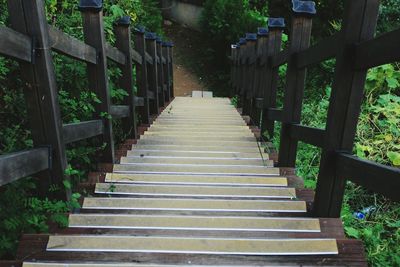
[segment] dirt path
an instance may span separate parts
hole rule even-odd
[[[200,91],[205,90],[205,86],[201,83],[201,77],[199,77],[191,71],[190,64],[194,63],[188,61],[193,60],[191,53],[193,52],[192,47],[195,47],[195,38],[190,38],[190,36],[187,36],[187,29],[181,27],[174,23],[172,24],[168,23],[164,25],[164,30],[166,34],[167,38],[173,41],[175,46],[174,49],[174,92],[175,96],[191,96],[191,92],[195,90]]]

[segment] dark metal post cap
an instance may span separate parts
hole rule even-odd
[[[257,34],[255,33],[246,33],[246,36],[245,37],[247,41],[256,41],[257,39]]]
[[[157,44],[162,44],[162,42],[163,42],[161,37],[159,36],[157,36],[156,40]]]
[[[145,39],[150,40],[156,40],[157,38],[157,34],[153,32],[146,32],[145,35]]]
[[[283,29],[285,26],[285,22],[284,18],[268,18],[268,27],[271,28],[278,28]]]
[[[131,17],[129,16],[124,16],[120,18],[116,21],[116,25],[121,26],[129,26],[131,23]]]
[[[239,41],[239,45],[245,45],[247,41],[246,40],[245,38],[240,38]]]
[[[316,13],[316,11],[315,2],[311,1],[304,1],[296,0],[292,0],[292,8],[293,12],[298,14],[315,15]]]
[[[139,33],[144,34],[145,32],[145,27],[141,25],[136,25],[134,29],[135,31],[135,33]]]
[[[78,9],[81,11],[94,11],[98,12],[102,10],[103,6],[103,1],[101,0],[80,0],[79,2]]]
[[[258,36],[268,36],[268,28],[260,27],[259,26],[257,33]]]

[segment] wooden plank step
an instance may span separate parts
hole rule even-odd
[[[219,125],[205,126],[199,126],[187,125],[178,129],[177,128],[166,125],[153,124],[148,130],[148,131],[163,130],[176,131],[183,132],[187,131],[190,132],[203,131],[219,133],[224,132],[252,133],[249,127],[247,126],[237,126],[223,125],[217,126]]]
[[[170,129],[150,128],[144,132],[144,135],[170,136],[195,137],[201,136],[202,137],[208,137],[213,138],[217,137],[220,139],[232,137],[248,137],[252,140],[256,139],[254,133],[249,130],[243,131],[226,131],[222,130],[219,132],[215,130],[199,129],[188,129],[184,130]]]
[[[85,198],[83,204],[83,209],[120,210],[153,210],[176,211],[206,211],[215,212],[224,211],[247,212],[277,212],[306,213],[306,204],[304,201],[274,200],[235,200],[199,199],[179,199],[157,198]]]
[[[271,199],[275,198],[284,199],[292,199],[296,198],[296,191],[294,188],[280,187],[257,187],[211,186],[202,186],[198,185],[194,186],[184,185],[145,185],[129,184],[107,183],[97,183],[95,189],[95,193],[99,194],[120,195],[132,195],[153,196],[186,197],[210,197],[217,198],[221,197],[230,198],[267,198]]]
[[[220,174],[231,175],[254,176],[276,176],[280,174],[279,168],[258,166],[253,166],[249,167],[243,166],[234,166],[224,165],[220,166],[212,165],[192,165],[184,164],[186,165],[174,164],[115,164],[113,168],[113,172],[120,173],[158,173],[185,174],[203,174],[216,175]]]
[[[252,135],[245,135],[241,136],[239,135],[233,136],[229,136],[218,134],[211,135],[208,133],[192,133],[168,132],[166,131],[162,133],[158,132],[146,132],[142,135],[140,137],[141,140],[157,140],[164,141],[162,140],[169,141],[180,141],[178,140],[187,141],[197,141],[201,138],[205,138],[209,141],[251,141],[255,142],[256,138]]]
[[[168,164],[193,164],[206,165],[204,164],[211,165],[229,165],[266,166],[272,167],[274,162],[270,160],[254,159],[226,159],[190,158],[165,157],[121,157],[120,162],[121,164],[134,163],[145,163]]]
[[[107,173],[105,180],[107,182],[130,183],[149,184],[165,184],[188,185],[199,185],[242,186],[287,186],[288,184],[287,179],[283,177],[261,177],[253,176],[255,177],[247,176],[207,176],[195,175],[197,176],[189,175],[172,175],[150,174],[127,174]]]
[[[132,149],[138,150],[167,151],[186,151],[201,152],[199,151],[208,152],[226,152],[247,153],[260,153],[260,149],[258,146],[246,147],[227,146],[219,145],[220,146],[214,145],[187,145],[144,145],[138,144],[140,145],[132,145]]]
[[[24,262],[22,266],[23,267],[41,267],[39,266],[48,267],[118,267],[172,267],[176,267],[176,265],[172,265],[146,264],[139,264],[118,262],[106,263],[102,263],[84,262],[78,263],[70,261],[58,262],[60,263],[53,262],[49,262],[42,261],[38,262]],[[178,265],[182,267],[189,266],[194,267],[198,267],[201,265]],[[223,267],[225,266],[219,265],[207,265],[207,267]]]
[[[241,152],[233,152],[225,151],[227,152],[215,151],[183,151],[153,150],[135,149],[131,151],[127,151],[127,157],[159,157],[163,156],[168,157],[194,158],[204,158],[227,159],[262,159],[266,160],[270,158],[267,153],[262,153],[262,155],[258,152],[247,153]]]
[[[335,255],[339,253],[335,239],[233,239],[211,238],[186,238],[164,237],[124,236],[50,236],[46,251],[62,251],[121,252],[125,253],[136,252],[178,253],[205,254],[252,255]]]
[[[238,126],[242,126],[247,127],[247,124],[243,121],[236,122],[232,122],[228,121],[229,122],[217,121],[185,121],[171,120],[169,121],[157,120],[152,123],[152,125],[163,125],[171,127],[181,127],[192,126],[190,127],[197,126],[201,126],[199,127],[206,126],[215,126],[219,127],[226,126],[233,127]]]
[[[226,122],[232,122],[234,123],[239,122],[243,122],[245,121],[242,117],[234,115],[232,116],[219,117],[217,116],[213,117],[207,116],[201,116],[181,115],[166,114],[162,114],[156,118],[157,121],[199,121],[203,122],[212,121],[217,122],[215,121]]]
[[[259,146],[255,139],[251,141],[233,141],[219,140],[215,141],[206,139],[207,140],[168,140],[150,139],[152,140],[146,139],[140,139],[137,141],[137,145],[168,145],[197,146],[225,146],[248,147],[254,147],[258,148]]]
[[[69,217],[69,227],[82,228],[99,228],[138,229],[159,229],[211,231],[209,230],[222,231],[243,231],[288,232],[321,232],[319,219],[301,218],[283,218],[273,217],[273,218],[226,216],[168,216],[146,215],[131,215],[109,214],[71,214]]]

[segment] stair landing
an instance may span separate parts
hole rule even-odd
[[[69,215],[69,227],[60,233],[48,235],[25,235],[22,239],[17,258],[24,260],[23,266],[77,266],[226,266],[366,266],[362,245],[358,241],[345,239],[341,223],[339,219],[310,218],[307,203],[301,188],[297,188],[273,164],[265,150],[266,145],[258,141],[244,120],[227,98],[195,98],[178,97],[173,100],[119,163],[114,165],[112,172],[106,174],[105,181],[97,184],[92,197],[85,197],[81,212]]]

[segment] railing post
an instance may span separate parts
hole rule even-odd
[[[169,55],[168,51],[167,42],[163,42],[162,45],[162,52],[165,59],[165,64],[163,64],[164,68],[163,67],[164,71],[163,70],[164,75],[165,93],[164,91],[165,97],[165,101],[168,102],[171,100],[170,89],[169,85],[170,83],[170,74],[168,61]]]
[[[238,97],[239,95],[238,102],[238,107],[242,108],[243,110],[244,101],[245,87],[244,87],[246,79],[246,63],[245,65],[246,59],[246,50],[247,46],[246,39],[244,38],[240,38],[239,41],[240,50],[238,62],[239,73],[238,88]]]
[[[157,55],[159,59],[159,63],[157,64],[158,70],[158,79],[159,91],[158,89],[159,97],[159,103],[161,107],[164,107],[165,106],[165,102],[164,79],[164,75],[163,60],[162,62],[163,56],[162,41],[161,37],[157,37],[156,43],[157,49]]]
[[[134,42],[135,46],[135,50],[141,55],[142,59],[142,64],[136,64],[136,74],[137,94],[139,97],[143,97],[144,101],[144,106],[138,108],[138,112],[140,116],[141,122],[143,124],[150,124],[150,111],[148,94],[147,90],[148,90],[147,68],[146,55],[145,56],[146,47],[144,35],[145,31],[144,27],[138,26],[135,30],[134,34],[135,38]]]
[[[265,79],[264,71],[266,65],[262,66],[260,64],[261,59],[266,56],[267,52],[268,44],[268,28],[258,28],[257,35],[258,36],[257,41],[256,57],[255,68],[254,80],[253,89],[254,90],[252,102],[251,113],[251,117],[254,123],[254,125],[259,126],[260,124],[260,120],[261,110],[257,106],[257,101],[263,97],[263,86]]]
[[[107,58],[105,48],[105,40],[102,7],[103,9],[102,0],[81,0],[79,4],[79,8],[82,13],[83,27],[84,37],[85,43],[93,47],[97,50],[97,64],[87,64],[87,69],[89,85],[89,88],[94,91],[102,103],[96,104],[95,118],[103,120],[104,127],[103,131],[102,140],[106,145],[101,155],[100,159],[102,162],[113,163],[114,161],[114,147],[111,116],[110,113],[110,103],[111,101],[107,70]]]
[[[129,134],[129,137],[137,139],[137,124],[135,114],[135,109],[133,75],[132,59],[131,50],[131,29],[130,27],[131,21],[129,16],[124,16],[116,22],[114,29],[115,33],[116,41],[116,47],[126,55],[126,64],[123,66],[121,66],[122,75],[119,81],[119,86],[125,90],[128,94],[128,96],[124,98],[124,104],[130,106],[130,112],[128,117],[122,120],[122,124],[125,134]]]
[[[25,82],[24,93],[34,146],[39,147],[43,146],[49,147],[51,156],[49,160],[51,167],[49,171],[44,171],[39,174],[39,190],[41,195],[49,197],[49,185],[54,184],[62,190],[50,194],[59,199],[69,199],[71,191],[67,189],[67,194],[65,194],[63,180],[69,178],[63,175],[67,165],[67,161],[62,131],[62,122],[60,114],[60,109],[58,101],[58,93],[56,83],[55,73],[49,41],[47,19],[46,21],[44,2],[32,0],[8,0],[8,6],[10,17],[11,27],[15,30],[25,34],[31,37],[33,42],[33,60],[34,64],[21,62],[20,64],[22,77]]]
[[[246,73],[246,77],[244,85],[243,106],[243,115],[251,115],[251,104],[253,89],[253,79],[254,75],[255,65],[252,61],[256,54],[256,48],[257,38],[256,34],[250,33],[246,33],[246,59],[245,63]]]
[[[293,123],[300,123],[305,80],[306,78],[306,68],[301,69],[297,68],[296,58],[294,56],[295,53],[306,49],[310,46],[310,41],[312,25],[312,16],[316,14],[315,3],[311,1],[301,1],[293,0],[293,14],[290,41],[288,49],[288,62],[286,76],[286,84],[284,96],[284,102],[282,116],[282,126],[280,140],[279,157],[278,161],[280,166],[285,167],[295,167],[298,141],[290,137],[290,128]]]
[[[156,39],[157,37],[155,33],[147,32],[145,35],[147,53],[153,58],[153,65],[149,64],[148,68],[149,90],[153,92],[154,94],[154,98],[151,102],[150,109],[150,114],[158,114],[159,110],[158,84],[158,77],[157,62]]]
[[[262,86],[264,91],[263,98],[263,109],[261,123],[261,133],[268,131],[269,138],[272,138],[274,134],[274,121],[268,118],[268,108],[276,108],[277,84],[279,76],[279,67],[273,67],[271,63],[271,57],[279,53],[281,49],[282,37],[282,33],[285,26],[285,22],[283,18],[269,18],[268,21],[269,34],[267,54],[264,73],[265,80]]]
[[[170,94],[173,99],[174,96],[174,79],[173,58],[173,48],[174,46],[172,42],[169,42],[168,46],[169,56],[169,61],[170,79]]]
[[[231,89],[230,95],[232,98],[235,94],[236,88],[235,77],[236,67],[235,63],[238,50],[236,45],[232,43],[231,48],[231,59],[230,63],[231,63],[230,75]]]
[[[339,151],[351,153],[352,152],[358,118],[363,97],[364,86],[367,70],[356,70],[353,68],[354,60],[354,48],[357,43],[371,39],[374,35],[379,8],[379,1],[371,0],[353,0],[346,2],[343,21],[341,41],[338,45],[336,57],[336,66],[332,88],[326,128],[325,141],[323,147],[314,205],[314,216],[333,217],[339,217],[340,213],[345,186],[345,178],[338,175],[337,168],[337,161],[336,152]]]

